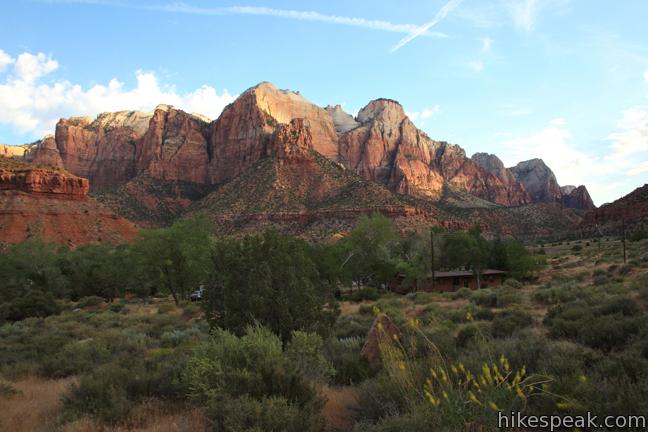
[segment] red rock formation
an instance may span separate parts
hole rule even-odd
[[[627,195],[611,203],[607,203],[596,209],[594,209],[586,213],[584,219],[584,225],[596,225],[615,224],[620,225],[624,220],[627,224],[641,222],[648,224],[648,184],[646,184]]]
[[[26,151],[24,156],[27,161],[31,161],[37,164],[57,168],[65,168],[59,152],[54,135],[47,135],[28,150]]]
[[[577,187],[569,186],[565,187],[561,187],[562,198],[561,200],[564,207],[585,210],[591,210],[596,208],[592,200],[586,187],[582,185]]]
[[[153,178],[163,180],[179,180],[201,184],[205,184],[209,182],[208,168],[209,158],[207,139],[209,132],[209,124],[203,119],[165,105],[160,105],[156,109],[151,119],[146,132],[136,144],[136,174],[145,174]]]
[[[23,157],[25,150],[25,146],[17,146],[0,144],[0,157]]]
[[[88,188],[88,181],[61,170],[42,169],[23,163],[0,158],[0,244],[18,243],[32,237],[39,237],[45,240],[76,246],[98,241],[107,241],[116,243],[134,239],[138,233],[136,227],[87,196]]]
[[[342,135],[340,139],[340,152],[343,162],[364,177],[383,183],[395,192],[435,199],[440,198],[444,185],[448,184],[458,189],[475,195],[481,198],[504,205],[519,205],[529,202],[528,196],[517,182],[505,183],[466,157],[465,152],[458,146],[432,140],[424,133],[416,128],[406,116],[402,106],[393,100],[379,99],[370,103],[359,112],[357,120],[363,124]]]
[[[266,155],[270,137],[279,123],[286,124],[296,118],[308,119],[314,150],[335,161],[338,155],[337,138],[333,121],[326,111],[309,102],[298,93],[278,89],[269,83],[262,83],[244,92],[234,103],[227,106],[214,125],[210,142],[212,155],[210,166],[210,175],[212,183],[221,183],[233,178]]]

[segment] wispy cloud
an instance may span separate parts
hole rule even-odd
[[[643,75],[645,81],[648,82],[648,71],[646,71]],[[0,59],[0,63],[1,65],[1,61]]]
[[[543,11],[547,9],[553,12],[564,12],[568,7],[570,0],[503,0],[504,5],[511,17],[514,25],[518,29],[527,32],[531,32],[535,29],[537,21]]]
[[[484,65],[483,61],[479,60],[475,60],[468,62],[467,65],[471,70],[478,73],[483,71],[484,69]]]
[[[48,3],[66,3],[95,5],[173,13],[211,16],[234,15],[242,15],[265,16],[304,21],[318,22],[337,25],[350,26],[389,32],[412,34],[418,32],[417,36],[426,36],[440,38],[447,38],[448,34],[441,32],[432,32],[427,29],[419,33],[420,27],[414,24],[402,24],[381,20],[375,20],[358,17],[351,17],[325,14],[315,11],[295,10],[253,6],[205,7],[200,7],[181,2],[164,4],[150,4],[126,3],[118,1],[104,0],[49,0]]]
[[[482,46],[481,50],[483,54],[484,53],[490,52],[490,51],[492,47],[493,41],[490,37],[484,37],[482,40]]]
[[[419,27],[401,40],[391,48],[391,52],[394,52],[421,35],[423,35],[440,22],[444,20],[450,12],[459,6],[463,0],[450,0],[438,11],[433,20]]]

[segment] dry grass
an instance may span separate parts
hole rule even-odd
[[[325,387],[321,389],[322,394],[328,399],[323,409],[323,415],[325,416],[327,424],[326,431],[342,432],[351,431],[355,422],[353,412],[353,407],[357,405],[354,389],[350,387],[333,388]]]
[[[59,380],[46,380],[30,377],[11,384],[21,393],[8,397],[0,397],[0,430],[16,432],[42,432],[58,430],[55,423],[61,407],[61,397],[75,380],[71,378]],[[82,419],[69,424],[62,428],[63,432],[185,432],[204,431],[208,428],[206,419],[200,410],[180,405],[173,406],[156,402],[149,402],[136,407],[124,424],[116,427],[107,427],[100,425],[89,419]]]
[[[203,414],[199,409],[182,406],[173,406],[156,402],[145,403],[135,408],[124,424],[116,427],[106,427],[98,424],[87,418],[79,420],[67,425],[63,430],[65,432],[198,432],[207,430],[207,421]]]
[[[21,392],[8,398],[0,397],[0,430],[16,432],[34,432],[51,430],[54,421],[60,408],[60,398],[74,379],[46,380],[31,377],[11,384]]]

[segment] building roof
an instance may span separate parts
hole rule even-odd
[[[473,277],[473,271],[461,271],[435,271],[434,274],[435,278],[461,277]],[[506,271],[491,269],[487,269],[482,271],[482,275],[493,275],[506,274]]]

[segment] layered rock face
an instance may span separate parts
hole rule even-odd
[[[98,241],[107,241],[115,243],[131,240],[137,235],[137,229],[133,224],[116,215],[87,196],[89,187],[88,180],[74,176],[67,172],[60,170],[38,168],[21,162],[0,158],[0,244],[17,243],[33,237],[39,237],[45,240],[76,246]]]
[[[25,152],[25,146],[16,146],[0,144],[0,156],[5,157],[23,157]]]
[[[210,129],[209,125],[204,119],[166,105],[161,105],[156,108],[142,137],[136,141],[135,164],[136,175],[145,174],[153,178],[168,181],[173,181],[177,180],[202,184],[209,183],[209,155],[208,140]]]
[[[222,183],[233,178],[266,155],[271,136],[278,124],[287,124],[297,118],[308,119],[313,142],[313,149],[323,155],[333,160],[338,158],[338,139],[331,116],[324,110],[311,103],[298,93],[278,89],[270,83],[262,83],[244,92],[234,103],[226,107],[214,125],[210,141],[212,156],[209,168],[211,182],[217,184]]]
[[[48,194],[57,198],[76,199],[84,199],[89,191],[89,183],[87,179],[73,176],[68,173],[41,169],[33,169],[29,168],[16,170],[8,170],[0,168],[0,190],[7,190],[18,191],[36,194]]]
[[[580,208],[588,208],[587,192],[580,191],[574,196],[562,193],[551,170],[540,160],[530,160],[508,170],[496,156],[478,153],[469,159],[461,147],[431,139],[411,122],[398,102],[387,99],[374,100],[362,109],[355,119],[338,106],[317,107],[298,93],[279,89],[269,83],[262,83],[247,90],[223,111],[218,119],[210,123],[205,119],[164,105],[158,106],[153,113],[123,112],[102,114],[95,119],[82,117],[60,120],[55,136],[45,138],[27,152],[26,159],[35,163],[66,169],[76,175],[89,179],[94,192],[113,191],[141,177],[164,182],[187,182],[208,189],[226,184],[263,159],[272,156],[293,160],[307,147],[369,180],[375,181],[396,193],[434,200],[441,199],[448,187],[504,206],[517,206],[535,202],[562,202]],[[280,147],[290,141],[289,147]]]
[[[129,180],[135,175],[135,143],[145,133],[151,114],[136,112],[105,113],[95,119],[80,117],[60,120],[56,127],[55,146],[47,139],[28,157],[33,163],[55,166],[61,166],[76,175],[89,179],[93,188],[99,190],[113,187]]]
[[[371,102],[359,112],[357,120],[361,125],[340,136],[340,153],[343,163],[363,176],[386,185],[395,192],[420,196],[435,199],[440,197],[446,184],[484,199],[504,205],[520,205],[529,202],[529,198],[521,186],[514,180],[506,183],[466,157],[464,150],[458,146],[432,140],[424,133],[416,128],[406,115],[401,105],[394,100],[380,99]]]
[[[560,202],[562,197],[561,191],[554,174],[550,168],[540,159],[532,159],[531,160],[520,162],[510,170],[513,175],[525,188],[530,195],[533,202]]]
[[[561,187],[562,196],[561,201],[564,207],[586,210],[591,210],[596,208],[585,186],[582,185],[577,187],[573,186],[565,186]]]

